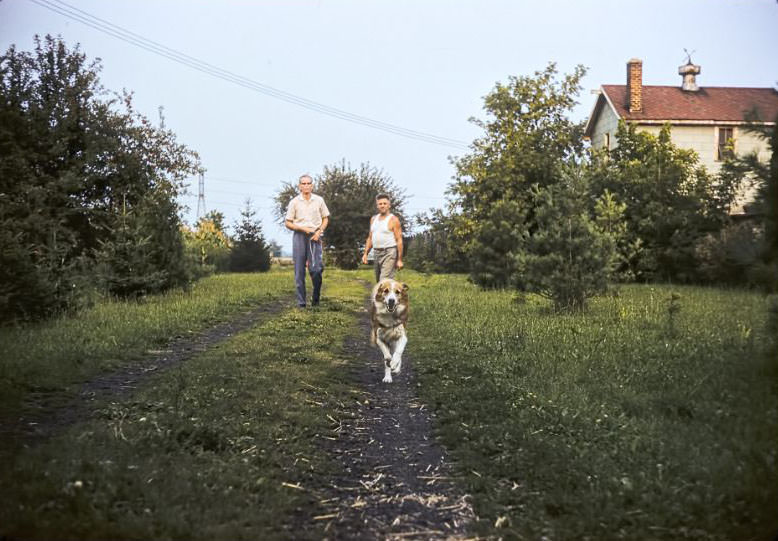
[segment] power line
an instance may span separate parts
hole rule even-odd
[[[466,142],[405,128],[352,113],[307,99],[233,73],[173,49],[83,11],[60,0],[29,0],[33,3],[130,44],[201,72],[309,110],[350,122],[419,141],[466,150],[468,147]]]
[[[242,184],[250,184],[257,187],[264,187],[279,188],[281,184],[272,184],[259,182],[252,180],[248,180],[234,179],[208,175],[208,179],[219,182],[235,183]]]
[[[239,192],[209,188],[209,193],[215,193],[231,195],[242,196],[258,195],[258,191],[251,190],[243,192]],[[270,194],[266,196],[269,197],[274,197],[274,195]],[[262,197],[265,197],[263,194]]]

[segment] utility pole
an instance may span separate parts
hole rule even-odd
[[[204,174],[200,172],[199,177],[199,189],[197,211],[197,216],[198,220],[203,217],[206,213],[205,197],[204,188]]]

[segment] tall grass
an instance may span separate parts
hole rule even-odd
[[[460,460],[481,517],[480,534],[536,538],[728,538],[768,537],[777,532],[778,480],[775,445],[778,434],[778,394],[773,360],[764,356],[766,300],[752,293],[688,287],[632,286],[622,287],[619,296],[595,299],[588,313],[578,315],[557,315],[538,297],[478,291],[459,276],[427,277],[408,275],[413,303],[409,351],[424,383],[420,388],[424,398],[439,411],[443,440]]]
[[[250,310],[260,303],[269,302],[291,294],[294,282],[289,272],[275,271],[263,274],[227,274],[213,276],[199,281],[188,291],[179,290],[137,301],[107,300],[79,313],[32,326],[0,328],[0,409],[13,407],[26,392],[33,390],[61,389],[78,380],[117,366],[165,344],[172,338],[191,335],[223,319],[228,319],[238,312]]]

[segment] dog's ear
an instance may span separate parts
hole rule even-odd
[[[376,288],[375,296],[375,300],[380,302],[383,301],[383,293],[382,289],[379,284],[379,287]]]
[[[409,290],[409,286],[405,283],[404,284],[403,282],[402,287],[403,292],[407,292]]]

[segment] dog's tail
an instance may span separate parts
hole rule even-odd
[[[370,341],[371,345],[375,347],[377,344],[377,330],[374,326],[371,330],[370,337]]]

